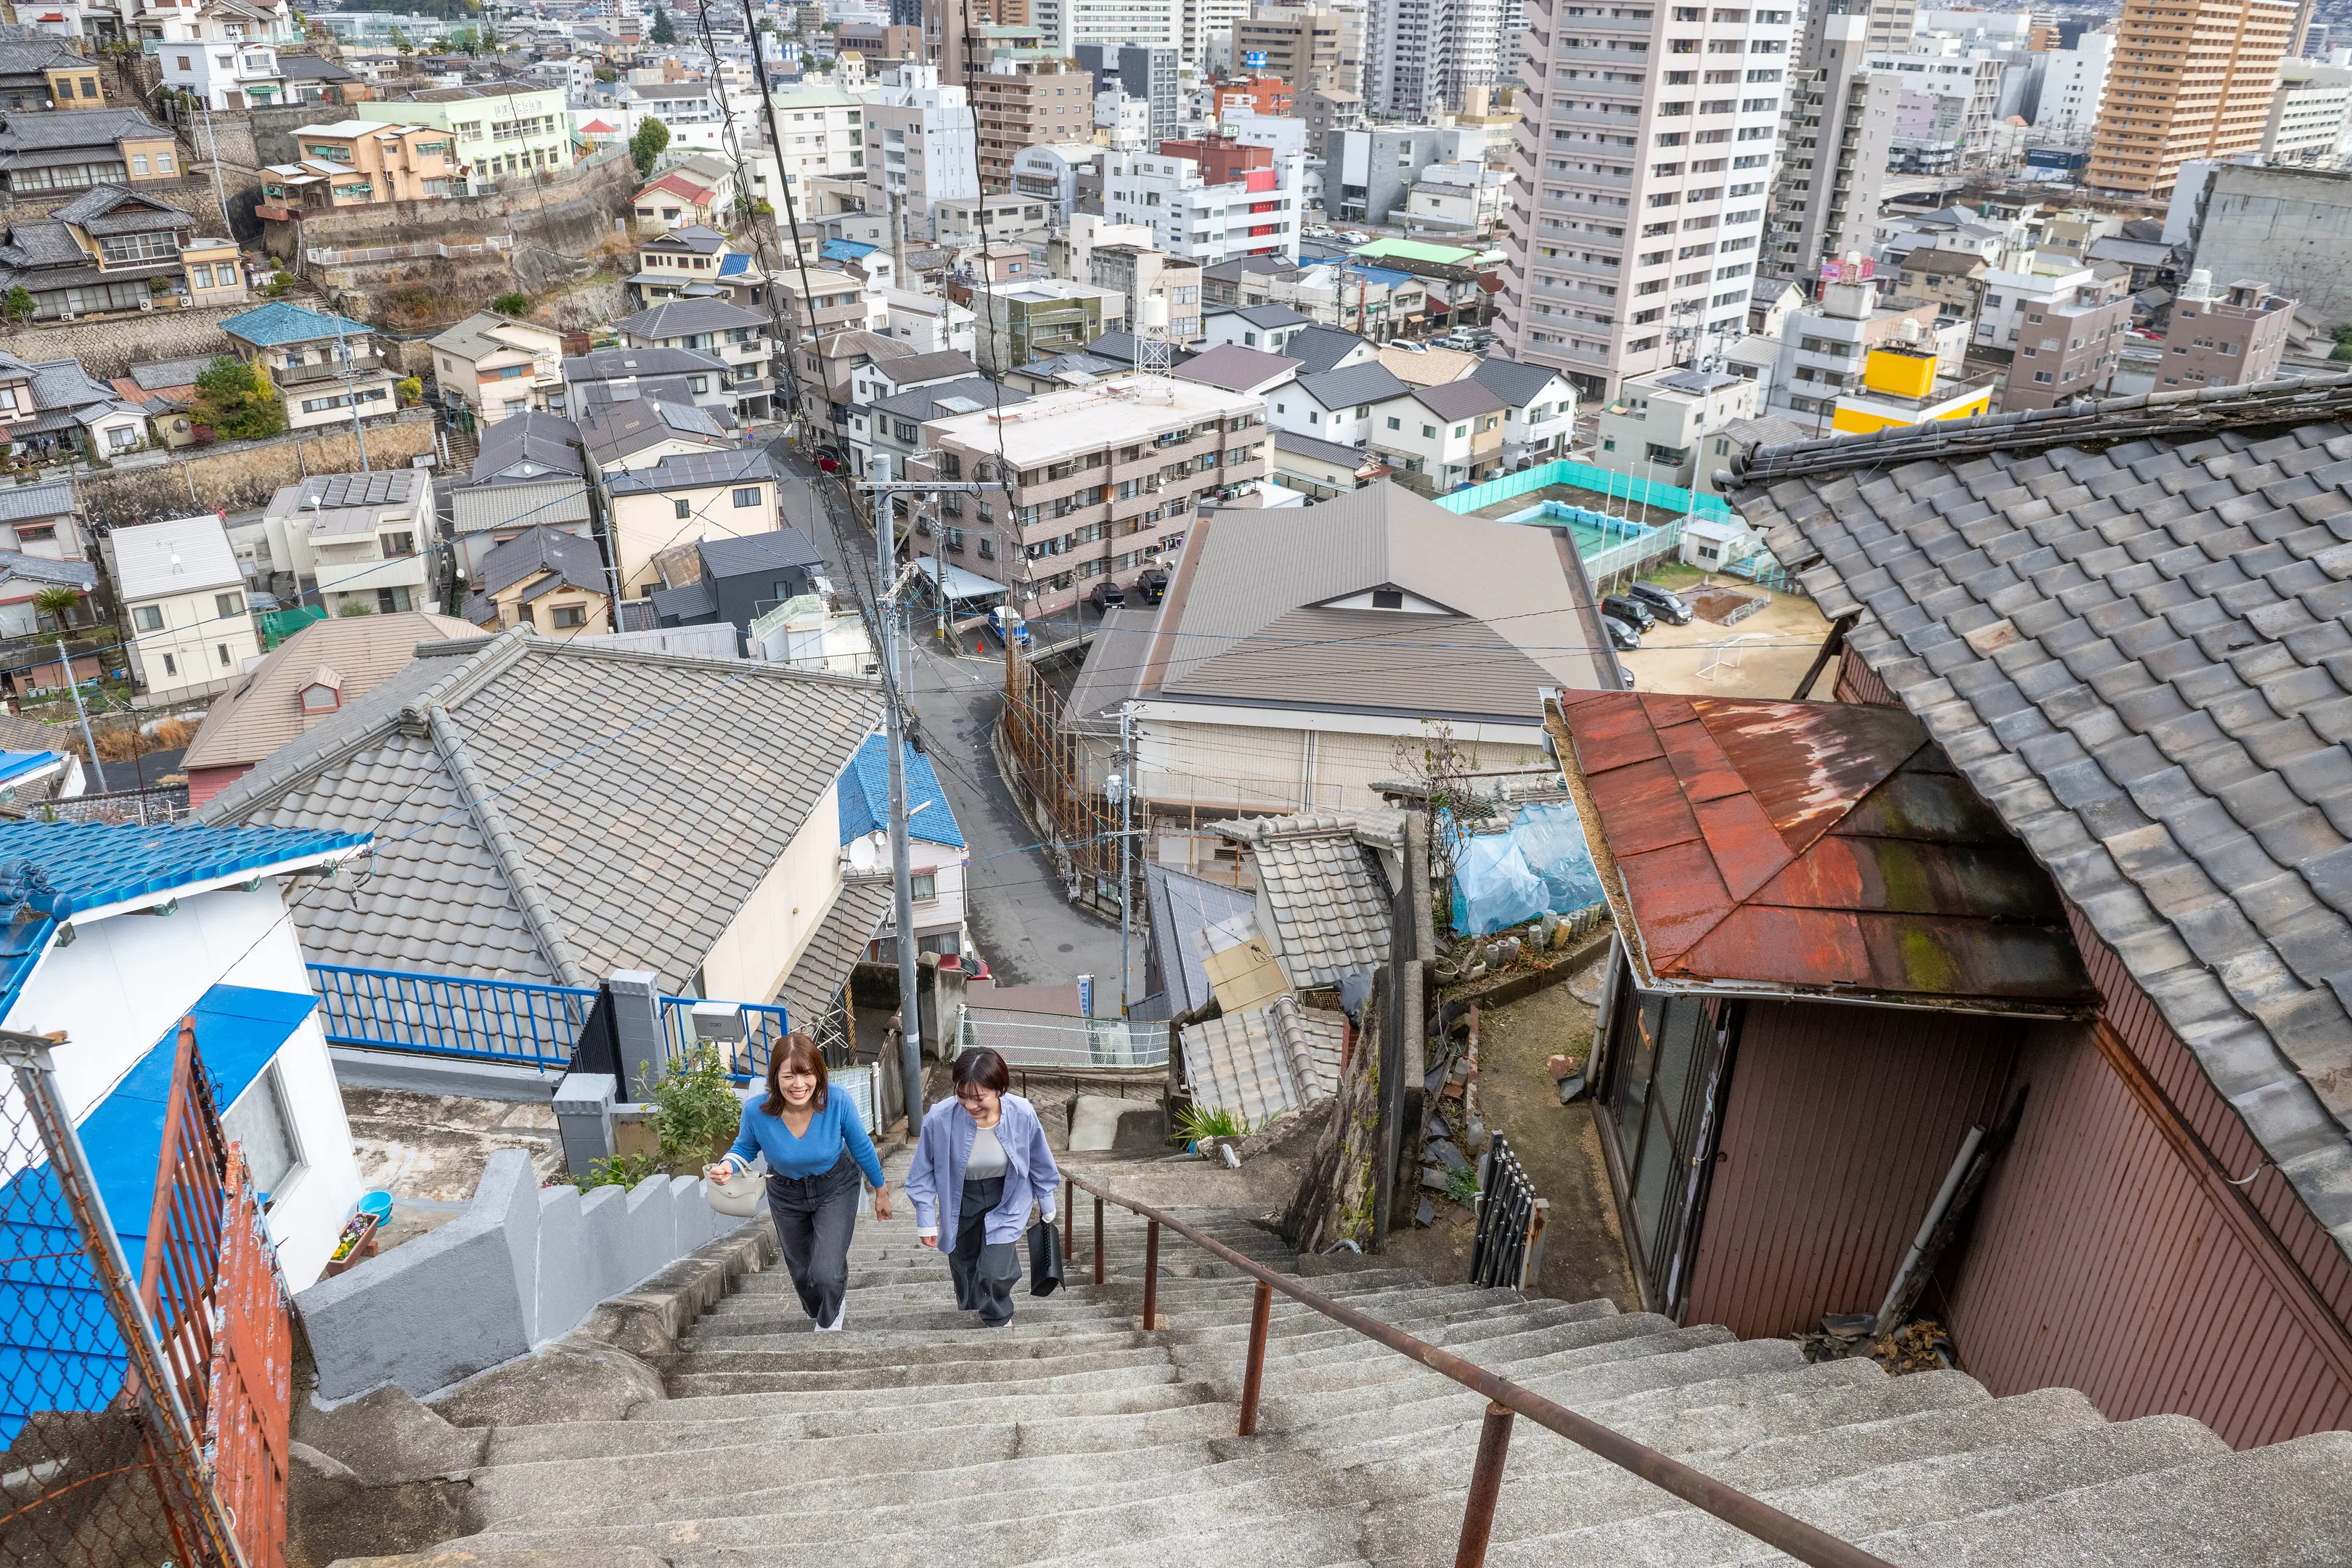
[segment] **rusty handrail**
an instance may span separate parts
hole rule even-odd
[[[1154,1229],[1163,1225],[1257,1281],[1243,1436],[1253,1431],[1271,1289],[1485,1396],[1490,1401],[1456,1568],[1474,1568],[1483,1561],[1512,1416],[1520,1415],[1811,1568],[1892,1568],[1892,1564],[1664,1454],[1389,1324],[1381,1322],[1265,1267],[1150,1205],[1120,1196],[1065,1167],[1064,1178],[1095,1196],[1095,1279],[1103,1280],[1102,1206],[1106,1199],[1146,1219]]]

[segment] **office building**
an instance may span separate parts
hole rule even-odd
[[[2131,195],[2158,196],[2169,194],[2182,161],[2223,158],[2260,151],[2282,60],[2294,40],[2299,9],[2287,0],[2126,0],[2117,28],[2114,60],[2083,180],[2091,188]]]
[[[2282,64],[2279,85],[2265,123],[2261,151],[2263,163],[2294,163],[2321,168],[2340,168],[2352,150],[2352,68],[2320,64],[2307,60],[2288,60]]]
[[[1355,92],[1360,82],[1364,13],[1360,10],[1336,10],[1271,5],[1260,0],[1254,14],[1234,23],[1234,68],[1247,72],[1264,72],[1292,83],[1302,93],[1313,88]]]
[[[1120,46],[1100,42],[1078,42],[1070,47],[1074,58],[1092,74],[1097,92],[1117,89],[1126,97],[1143,100],[1148,106],[1146,146],[1176,133],[1179,117],[1178,86],[1181,57],[1172,39],[1166,44]]]
[[[1695,361],[1708,344],[1743,334],[1764,232],[1765,205],[1790,59],[1792,11],[1675,6],[1600,8],[1528,0],[1530,37],[1548,39],[1528,75],[1546,85],[1521,89],[1522,121],[1511,161],[1515,182],[1504,216],[1505,281],[1496,320],[1508,357],[1564,370],[1585,396],[1608,397],[1623,377]],[[1658,62],[1642,71],[1592,68],[1637,60]]]
[[[961,85],[941,85],[938,67],[908,64],[887,73],[883,84],[866,89],[865,126],[867,212],[887,215],[895,208],[907,233],[920,235],[929,232],[931,209],[939,201],[979,195],[971,114]]]
[[[983,192],[999,193],[1011,190],[1014,154],[1030,146],[1090,142],[1093,130],[1095,89],[1091,75],[1069,58],[1000,58],[988,72],[971,77],[970,83],[978,125],[980,167]]]

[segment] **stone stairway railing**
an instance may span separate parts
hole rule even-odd
[[[1166,1227],[1255,1281],[1236,1436],[1255,1435],[1270,1327],[1273,1293],[1279,1291],[1318,1314],[1486,1397],[1489,1402],[1479,1438],[1455,1558],[1455,1568],[1483,1568],[1515,1418],[1521,1415],[1811,1568],[1892,1568],[1884,1561],[1673,1458],[1309,1287],[1297,1278],[1276,1271],[1150,1205],[1121,1196],[1073,1171],[1064,1171],[1071,1190],[1062,1205],[1066,1256],[1076,1266],[1076,1190],[1092,1194],[1092,1279],[1097,1286],[1105,1281],[1105,1204],[1115,1204],[1147,1221],[1141,1325],[1148,1333],[1164,1326],[1157,1311],[1160,1231]]]

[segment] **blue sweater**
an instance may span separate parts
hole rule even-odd
[[[743,1106],[737,1137],[730,1151],[730,1158],[747,1169],[757,1155],[765,1154],[770,1173],[796,1179],[824,1174],[836,1165],[845,1147],[863,1173],[869,1186],[879,1188],[885,1184],[882,1167],[848,1094],[829,1091],[824,1108],[815,1112],[805,1136],[795,1137],[780,1117],[767,1115],[761,1108],[766,1096],[761,1091]]]

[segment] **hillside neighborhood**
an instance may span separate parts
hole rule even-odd
[[[1512,0],[68,0],[0,20],[0,1568],[519,1568],[956,1559],[1010,1564],[1813,1563],[2340,1564],[2352,1520],[2352,15],[2344,0],[1790,8]]]

